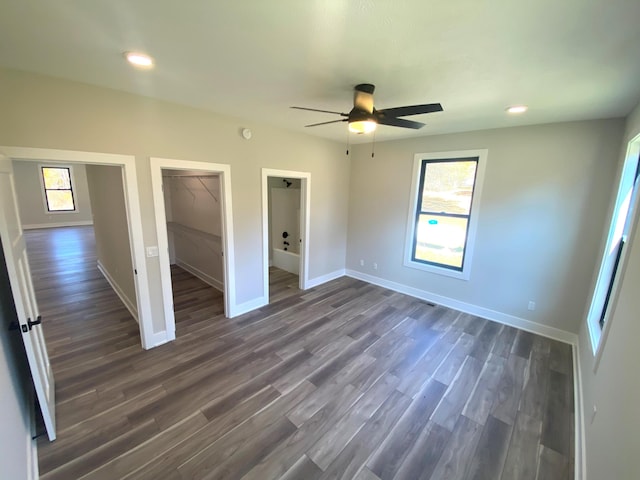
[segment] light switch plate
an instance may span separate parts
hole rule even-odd
[[[151,247],[146,247],[146,256],[149,257],[156,257],[159,255],[159,251],[157,246],[149,246]]]

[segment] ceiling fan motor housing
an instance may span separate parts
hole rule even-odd
[[[375,115],[366,111],[354,107],[350,112],[348,116],[348,122],[369,121],[377,121]]]
[[[373,84],[369,84],[363,83],[365,84],[359,84],[354,87],[356,91],[365,93],[369,94],[373,94],[375,90],[375,86]]]

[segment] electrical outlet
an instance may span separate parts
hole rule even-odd
[[[365,263],[363,259],[360,259],[360,266],[364,266]]]
[[[378,264],[374,262],[373,265],[373,269],[376,270],[378,269]]]
[[[536,303],[533,301],[529,301],[528,306],[528,310],[530,311],[534,311],[536,308]]]

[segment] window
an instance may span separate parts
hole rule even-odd
[[[71,179],[71,171],[69,167],[41,167],[42,176],[45,196],[45,202],[48,212],[71,212],[76,211]]]
[[[640,145],[640,137],[631,142],[621,174],[615,203],[608,234],[607,241],[588,314],[588,324],[594,354],[598,351],[607,324],[613,310],[620,275],[629,236],[632,230],[634,216],[638,206],[640,187],[640,157],[638,152]]]
[[[405,265],[411,267],[464,279],[469,279],[471,255],[473,247],[481,186],[487,154],[487,150],[447,152],[435,154],[419,154],[415,156],[411,203],[408,222],[407,242],[405,256]]]

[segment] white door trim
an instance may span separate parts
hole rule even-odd
[[[154,338],[151,306],[143,237],[141,214],[135,160],[135,156],[129,155],[37,148],[23,147],[10,147],[0,146],[0,150],[8,157],[14,160],[31,160],[121,166],[123,170],[123,181],[125,193],[125,204],[126,208],[133,268],[138,272],[134,276],[140,333],[142,348],[147,349],[154,347],[157,343]]]
[[[165,322],[167,341],[175,340],[175,323],[169,254],[168,236],[166,226],[166,214],[162,184],[162,169],[185,170],[198,170],[220,174],[221,197],[222,203],[222,230],[225,316],[229,318],[235,316],[237,312],[235,284],[235,258],[234,251],[232,205],[230,165],[195,161],[150,157],[152,188],[159,253],[160,271],[163,295]]]
[[[310,188],[311,174],[307,172],[262,168],[262,229],[263,281],[263,304],[269,304],[269,261],[268,214],[269,210],[268,199],[268,177],[296,178],[301,180],[301,232],[299,278],[299,289],[306,290],[309,284],[309,258],[310,206]]]

